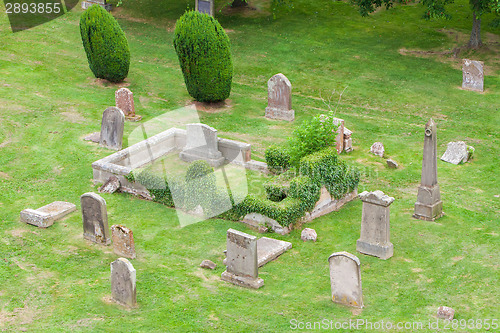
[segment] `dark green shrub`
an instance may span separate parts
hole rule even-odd
[[[202,102],[215,102],[225,100],[230,94],[233,71],[229,38],[217,20],[211,16],[194,11],[187,11],[184,15],[180,17],[176,24],[174,40],[174,45],[184,77],[185,83],[189,94],[196,100]]]
[[[129,180],[135,178],[134,180],[144,186],[153,196],[153,200],[167,206],[181,208],[184,202],[184,189],[185,185],[182,180],[175,179],[171,179],[167,182],[164,178],[152,173],[147,169],[139,173],[134,177],[129,175],[127,178]],[[171,192],[174,192],[176,200],[174,204],[174,198]]]
[[[277,146],[270,146],[265,152],[265,159],[269,170],[274,173],[281,173],[289,169],[291,157],[289,151],[285,147]]]
[[[299,199],[292,198],[288,197],[280,202],[271,201],[265,198],[261,198],[250,194],[245,199],[245,200],[235,207],[235,210],[240,217],[252,212],[255,212],[266,216],[277,221],[281,226],[287,226],[295,222],[304,215],[305,212]]]
[[[263,184],[263,185],[266,191],[267,199],[277,202],[281,201],[288,196],[289,185],[281,183],[277,183],[272,181],[270,181]]]
[[[213,168],[205,160],[199,160],[191,163],[187,169],[186,178],[185,205],[186,209],[191,210],[200,205],[207,216],[211,214],[218,205],[218,201],[221,197],[217,191],[216,180]]]
[[[289,196],[301,200],[302,208],[306,211],[313,209],[316,203],[320,197],[321,187],[319,183],[313,181],[310,177],[306,176],[299,176],[290,181]]]
[[[82,15],[80,21],[80,31],[89,66],[96,78],[101,78],[113,82],[119,82],[124,80],[128,75],[130,60],[130,53],[128,43],[125,35],[118,23],[107,11],[98,5],[92,5]]]

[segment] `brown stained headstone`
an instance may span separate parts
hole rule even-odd
[[[265,118],[293,121],[295,116],[294,115],[294,110],[292,110],[291,93],[291,84],[284,74],[279,73],[270,78],[268,82],[268,105],[265,110]]]
[[[387,259],[393,256],[393,245],[390,241],[390,211],[389,207],[395,199],[386,195],[380,190],[372,192],[363,191],[359,196],[363,203],[362,213],[361,232],[360,239],[357,240],[356,250],[361,253],[378,257],[382,259]]]
[[[132,259],[136,259],[135,246],[132,230],[122,225],[112,225],[111,229],[114,253],[120,256]]]
[[[330,276],[332,299],[333,302],[349,306],[361,308],[363,307],[362,289],[360,271],[360,262],[357,257],[347,252],[335,252],[328,258],[330,271]]]
[[[462,88],[464,89],[482,92],[484,91],[484,62],[466,59],[463,59],[463,65],[462,69],[463,73],[463,77]]]
[[[417,200],[414,211],[413,217],[419,219],[433,221],[439,218],[443,215],[442,208],[442,202],[440,196],[440,191],[437,178],[437,129],[435,124],[431,118],[425,126],[424,146],[422,166],[421,183],[418,189]]]
[[[119,88],[115,93],[115,99],[116,107],[120,109],[124,114],[126,120],[137,121],[143,118],[135,114],[135,108],[134,104],[133,93],[129,89],[125,88]]]
[[[60,201],[56,201],[52,203],[42,207],[35,210],[31,209],[26,209],[20,212],[20,220],[28,224],[34,225],[41,228],[45,228],[49,227],[53,225],[54,221],[58,220],[62,218],[68,214],[76,210],[76,206],[72,203]]]
[[[336,133],[337,133],[335,140],[336,142],[336,149],[338,154],[340,154],[344,149],[344,128],[345,130],[344,124],[344,120],[339,118],[333,118],[333,122],[334,124],[339,126]]]
[[[115,150],[121,150],[122,148],[124,125],[125,118],[123,112],[119,109],[115,107],[109,107],[104,111],[102,119],[100,136],[100,140],[99,142],[100,146]]]
[[[264,282],[262,279],[258,277],[258,264],[257,241],[257,237],[232,229],[228,229],[227,234],[227,243],[226,258],[224,262],[226,269],[221,276],[222,280],[244,287],[257,289],[263,286]]]
[[[99,244],[105,245],[109,245],[111,242],[109,235],[106,201],[102,197],[95,193],[90,192],[82,195],[80,200],[81,202],[81,206],[83,222],[83,227],[84,231],[83,236],[86,239]]]
[[[113,300],[122,305],[133,307],[136,305],[136,271],[131,263],[126,258],[120,258],[111,263],[111,292]]]

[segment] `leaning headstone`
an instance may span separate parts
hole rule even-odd
[[[133,93],[129,89],[125,88],[119,88],[115,93],[115,99],[116,107],[120,109],[124,113],[126,120],[139,121],[142,117],[135,114],[135,108],[134,104]]]
[[[268,105],[265,110],[265,117],[273,119],[292,121],[294,120],[294,110],[292,110],[291,95],[291,84],[284,74],[279,73],[270,78],[268,82]]]
[[[112,237],[114,253],[120,256],[132,259],[136,259],[135,246],[132,230],[122,225],[112,225],[111,228]]]
[[[413,217],[419,219],[433,221],[439,218],[443,215],[442,208],[442,202],[440,196],[440,191],[437,178],[437,129],[435,124],[431,118],[425,126],[425,131],[423,155],[421,181],[418,191]]]
[[[56,201],[52,203],[42,207],[35,210],[31,209],[26,209],[20,212],[20,220],[28,224],[34,225],[41,228],[46,228],[51,226],[55,221],[60,219],[72,212],[76,210],[76,206],[72,203],[60,201]]]
[[[473,147],[467,146],[462,140],[457,142],[450,142],[448,143],[446,152],[442,155],[441,160],[450,163],[457,165],[461,163],[467,162],[469,158],[469,150]]]
[[[352,131],[344,127],[344,150],[345,152],[349,152],[353,150],[352,143]]]
[[[398,167],[398,163],[391,159],[387,159],[386,162],[388,167],[393,169],[397,169]]]
[[[210,269],[212,270],[216,268],[218,266],[215,263],[210,260],[203,260],[201,264],[200,265],[201,268]]]
[[[452,321],[454,317],[454,313],[455,313],[454,309],[446,306],[442,306],[438,308],[437,313],[437,318],[441,319],[446,320]]]
[[[102,197],[94,193],[90,192],[82,195],[80,200],[82,212],[84,233],[83,234],[84,238],[98,244],[109,245],[111,241],[109,235],[106,201]]]
[[[205,124],[198,123],[186,124],[186,145],[180,153],[179,156],[184,162],[191,162],[197,160],[205,160],[213,167],[217,167],[223,164],[225,160],[218,148],[218,139],[217,130]]]
[[[372,153],[378,156],[383,157],[384,155],[385,150],[383,144],[380,142],[376,142],[371,146],[370,151]]]
[[[362,213],[361,232],[360,239],[357,240],[356,250],[361,253],[378,257],[382,259],[387,259],[393,256],[393,245],[390,241],[390,211],[389,207],[395,199],[386,195],[380,190],[372,192],[363,191],[359,196],[363,203]]]
[[[111,263],[111,287],[112,299],[118,303],[126,306],[133,307],[136,305],[136,271],[132,265],[126,258],[120,258]]]
[[[228,229],[227,234],[227,246],[226,259],[224,259],[224,263],[226,266],[226,271],[222,272],[221,279],[223,280],[240,286],[257,289],[263,286],[264,282],[258,275],[257,237],[232,229]]]
[[[483,92],[484,88],[484,71],[483,67],[485,62],[466,59],[463,59],[463,68],[462,66],[463,74],[463,79],[462,88],[464,89],[476,91]]]
[[[347,252],[335,252],[328,258],[330,271],[330,277],[332,297],[333,302],[349,306],[362,308],[363,306],[361,278],[360,273],[360,262],[357,257]]]
[[[115,192],[120,189],[121,186],[120,181],[117,176],[112,175],[98,190],[99,193],[107,193],[111,194]]]
[[[124,127],[124,122],[125,118],[123,112],[119,109],[115,107],[109,107],[104,111],[102,119],[101,127],[100,140],[99,142],[100,146],[115,150],[121,150],[122,146]]]
[[[195,10],[201,13],[205,13],[209,15],[213,16],[214,12],[214,0],[195,0]]]

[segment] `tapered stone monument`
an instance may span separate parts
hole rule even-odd
[[[440,196],[440,191],[437,178],[437,131],[436,126],[431,118],[425,126],[425,132],[423,156],[421,180],[421,183],[418,189],[417,202],[416,201],[413,217],[415,218],[429,221],[433,221],[439,218],[443,215],[442,208],[442,202]]]

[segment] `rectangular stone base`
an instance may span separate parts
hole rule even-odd
[[[356,246],[357,251],[364,254],[369,255],[375,256],[385,260],[393,256],[393,243],[388,243],[385,245],[372,244],[358,239]]]
[[[413,217],[417,219],[429,221],[433,221],[443,216],[444,214],[442,211],[442,201],[439,201],[432,205],[426,205],[419,202],[415,202],[415,208],[414,212]]]
[[[91,234],[84,233],[83,235],[84,239],[86,239],[95,243],[103,245],[110,245],[111,243],[111,239],[109,238],[105,239],[102,237],[97,238],[95,235]]]
[[[266,118],[282,120],[291,121],[293,121],[295,117],[294,114],[294,110],[286,110],[274,108],[266,107],[265,112],[265,116]]]
[[[225,162],[225,158],[223,157],[215,158],[211,158],[195,154],[193,154],[187,151],[183,151],[179,153],[179,158],[184,161],[187,162],[191,162],[199,160],[204,160],[208,162],[210,166],[214,167],[218,167],[224,164]]]
[[[239,286],[250,288],[257,289],[263,286],[264,285],[264,281],[260,278],[256,278],[240,276],[224,271],[221,275],[221,279]]]
[[[25,209],[20,213],[20,217],[21,221],[38,227],[45,228],[49,227],[53,225],[54,221],[58,220],[62,218],[68,214],[76,210],[76,206],[72,203],[60,201],[56,201],[52,203],[37,209],[38,210],[29,209]]]

